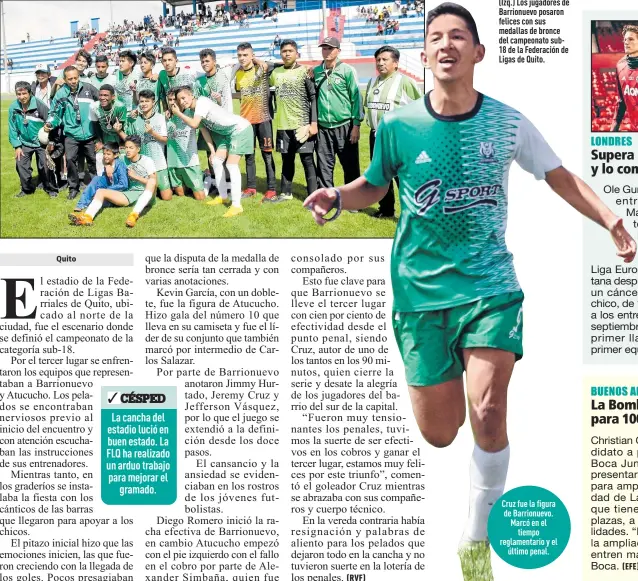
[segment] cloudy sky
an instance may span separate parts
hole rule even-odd
[[[7,46],[27,39],[25,34],[29,33],[31,41],[40,40],[48,40],[52,34],[55,38],[70,36],[70,21],[78,20],[79,27],[89,22],[92,17],[100,17],[100,31],[105,31],[111,18],[111,8],[114,21],[119,23],[126,19],[139,21],[146,15],[150,14],[157,19],[162,13],[162,1],[125,1],[115,0],[111,2],[102,0],[82,1],[4,1],[2,4],[6,19],[5,25]],[[184,6],[184,12],[191,12],[190,7]]]

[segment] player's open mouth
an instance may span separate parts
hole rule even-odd
[[[451,65],[456,64],[457,61],[458,60],[452,57],[445,57],[438,60],[439,64],[446,65]]]

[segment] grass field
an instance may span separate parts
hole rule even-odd
[[[67,216],[73,209],[76,201],[67,200],[67,189],[57,198],[51,199],[40,189],[32,196],[16,199],[15,195],[20,191],[20,182],[15,168],[14,151],[8,140],[8,107],[15,97],[3,95],[1,101],[0,130],[2,134],[0,149],[1,176],[0,185],[0,236],[4,238],[276,238],[370,238],[393,237],[396,220],[379,220],[370,216],[377,208],[370,208],[355,214],[344,212],[338,220],[321,228],[315,225],[309,212],[301,206],[306,193],[303,169],[298,159],[293,190],[295,200],[277,204],[260,204],[259,200],[243,200],[244,214],[231,219],[223,219],[225,208],[221,206],[211,207],[190,197],[174,198],[167,202],[158,199],[152,208],[142,215],[135,228],[129,229],[124,225],[131,208],[106,208],[98,214],[95,224],[91,227],[70,226]],[[360,149],[361,171],[369,164],[368,128],[363,124],[361,134]],[[265,192],[265,170],[261,154],[257,152],[257,166],[258,192]],[[335,173],[335,185],[343,184],[343,173],[338,161]],[[280,177],[281,156],[275,153],[278,186]],[[241,165],[243,184],[245,188],[245,169],[243,159]],[[206,167],[204,153],[200,152],[201,167]]]

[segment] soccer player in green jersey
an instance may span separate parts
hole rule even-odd
[[[139,78],[139,72],[134,69],[137,63],[137,55],[128,49],[120,53],[119,62],[119,69],[115,74],[115,88],[117,96],[126,106],[129,113],[133,110],[133,94],[135,90],[136,82]]]
[[[114,86],[115,82],[115,76],[109,73],[108,70],[109,66],[108,59],[105,55],[100,55],[96,57],[95,62],[96,73],[89,78],[88,82],[100,90],[103,85],[106,84]]]
[[[178,61],[175,49],[171,47],[163,47],[161,53],[162,53],[161,60],[164,70],[160,71],[158,81],[159,87],[158,94],[167,118],[171,115],[168,109],[167,96],[170,89],[184,86],[188,86],[196,90],[196,77],[195,73],[178,66]]]
[[[238,166],[241,155],[254,153],[254,135],[251,124],[242,117],[229,113],[210,99],[206,97],[194,97],[191,87],[183,87],[177,90],[177,105],[173,106],[172,111],[176,115],[192,128],[200,127],[210,150],[210,162],[213,167],[217,183],[222,185],[219,189],[220,195],[207,203],[211,205],[225,204],[227,196],[224,177],[224,160],[230,176],[231,206],[223,216],[229,218],[237,216],[243,212],[241,204],[241,174]]]
[[[225,71],[217,66],[216,57],[216,52],[212,49],[204,49],[199,52],[200,63],[205,74],[197,78],[197,83],[199,86],[199,95],[210,98],[217,104],[231,113],[233,112],[232,95],[230,81]]]
[[[177,195],[184,196],[184,184],[191,189],[196,200],[202,200],[206,198],[197,146],[198,132],[198,126],[191,123],[193,115],[192,111],[181,112],[176,104],[176,96],[178,89],[170,89],[166,97],[170,108],[170,116],[167,124],[168,140],[167,157],[171,186]]]
[[[229,78],[226,72],[217,66],[215,50],[207,48],[200,51],[199,56],[204,75],[199,76],[196,81],[199,95],[210,98],[214,102],[229,112],[233,113],[232,93]],[[203,134],[200,131],[200,136],[198,145],[199,149],[208,152],[208,146],[205,142]],[[209,172],[214,176],[214,169],[208,160]],[[230,175],[225,175],[226,183],[230,181]],[[219,188],[216,179],[215,186]]]
[[[140,75],[135,84],[134,101],[135,105],[139,103],[139,94],[146,89],[152,91],[155,97],[154,102],[154,106],[157,107],[159,103],[158,100],[159,89],[158,74],[153,73],[153,68],[156,62],[154,55],[150,52],[147,52],[140,55],[139,61]]]
[[[167,125],[165,117],[157,111],[154,91],[146,89],[138,93],[140,115],[126,119],[124,125],[119,124],[116,126],[121,139],[125,140],[127,136],[136,135],[140,137],[141,143],[141,154],[153,160],[156,170],[157,183],[162,199],[167,200],[171,199],[172,195],[171,185],[167,167],[167,163],[164,153],[164,148],[168,140]]]
[[[314,82],[310,77],[306,68],[297,64],[298,48],[295,41],[287,39],[281,42],[280,53],[284,65],[273,70],[268,81],[275,89],[276,101],[275,124],[277,128],[276,139],[276,146],[282,157],[281,191],[276,201],[292,200],[292,186],[295,170],[295,156],[299,154],[305,174],[308,195],[317,189],[316,170],[313,157],[317,132],[317,115],[316,94]]]
[[[404,363],[414,415],[424,439],[435,447],[446,447],[453,442],[466,416],[463,372],[475,445],[471,460],[469,517],[459,549],[462,564],[478,561],[491,572],[480,579],[492,580],[487,528],[490,509],[504,491],[510,453],[506,425],[507,389],[515,363],[522,355],[523,297],[505,241],[507,210],[507,178],[512,161],[546,183],[575,209],[608,230],[621,258],[630,263],[636,255],[636,244],[623,225],[584,182],[566,169],[534,126],[519,112],[474,90],[474,67],[485,57],[473,17],[464,7],[446,2],[428,13],[423,62],[434,74],[434,88],[426,96],[384,116],[379,125],[373,162],[363,176],[339,189],[321,188],[304,202],[320,225],[332,208],[359,209],[381,200],[394,176],[400,176],[401,212],[392,252],[391,271],[394,296],[394,331]]]
[[[91,104],[90,109],[90,120],[97,123],[97,132],[95,148],[96,154],[96,170],[98,176],[102,174],[104,168],[101,151],[105,143],[111,142],[119,145],[119,136],[114,126],[117,121],[123,123],[127,115],[126,105],[116,100],[115,91],[113,86],[106,84],[99,89],[99,94],[98,101]]]
[[[396,48],[387,45],[379,48],[375,53],[376,68],[379,75],[368,82],[365,98],[366,120],[371,130],[369,136],[370,156],[373,156],[376,139],[376,131],[381,120],[386,113],[420,98],[421,93],[412,79],[398,71],[400,53]],[[395,200],[393,183],[391,182],[388,192],[379,203],[379,209],[373,216],[379,218],[394,218]]]

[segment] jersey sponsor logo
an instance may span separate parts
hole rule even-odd
[[[443,214],[453,214],[465,211],[477,206],[483,205],[497,207],[498,203],[497,197],[501,194],[503,189],[501,184],[479,185],[470,187],[454,188],[447,190],[442,199],[440,189],[443,180],[435,179],[429,181],[417,189],[414,195],[415,202],[419,207],[416,214],[422,216],[443,199],[444,204],[443,209]]]
[[[451,214],[465,211],[473,207],[481,205],[498,206],[498,201],[496,198],[502,191],[502,184],[494,184],[490,185],[479,185],[470,187],[454,188],[446,191],[444,202],[466,202],[461,205],[445,206],[442,211],[446,214]]]
[[[429,155],[423,150],[415,160],[414,164],[419,164],[428,163],[432,161]]]
[[[390,103],[372,102],[371,102],[367,104],[367,105],[369,109],[387,111],[391,110],[390,109]]]
[[[440,193],[439,186],[443,183],[438,178],[427,182],[422,186],[417,189],[414,195],[415,201],[420,207],[417,211],[418,215],[422,216],[426,214],[430,208],[437,204],[440,200]]]
[[[493,142],[480,142],[480,154],[482,158],[481,163],[494,163],[498,162],[496,156],[495,147]]]
[[[624,95],[626,96],[630,96],[634,97],[638,96],[638,87],[631,87],[627,85],[624,90]]]

